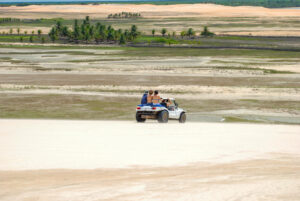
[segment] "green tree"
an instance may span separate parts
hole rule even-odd
[[[29,39],[30,42],[33,43],[34,39],[32,35],[31,35]]]
[[[45,37],[42,37],[41,39],[41,43],[45,43]]]
[[[122,33],[120,37],[119,43],[121,44],[121,45],[126,43],[125,37],[123,33]]]
[[[26,31],[24,31],[24,33],[26,36],[28,32]]]
[[[34,29],[32,32],[32,35],[36,34],[35,33]]]
[[[177,32],[173,31],[172,36],[174,39],[176,37],[176,33]]]
[[[80,32],[80,28],[78,24],[78,22],[77,18],[74,22],[74,29],[73,36],[76,41],[78,41],[80,38],[81,33]]]
[[[107,38],[107,40],[112,41],[114,40],[115,36],[115,34],[114,29],[110,28],[108,31]]]
[[[102,41],[107,40],[107,36],[106,27],[105,25],[101,25],[99,28],[99,32],[100,38]]]
[[[182,40],[186,34],[186,32],[185,31],[181,31],[181,33],[180,33]]]
[[[137,26],[136,25],[132,25],[131,29],[130,34],[131,35],[133,40],[139,35],[139,33],[137,29]]]
[[[13,31],[12,27],[9,32],[10,34],[11,35],[12,35]]]
[[[164,37],[167,32],[167,31],[164,27],[161,31],[162,36]]]
[[[42,32],[39,28],[38,32],[38,36],[41,37]]]
[[[84,21],[83,22],[84,25],[90,25],[90,20],[89,16],[86,16]]]
[[[91,37],[89,31],[85,31],[84,35],[84,39],[86,42],[87,44],[89,40],[90,42]]]
[[[67,26],[63,26],[60,34],[61,36],[66,37],[70,35],[70,32]]]
[[[61,33],[62,29],[62,22],[60,20],[56,22],[56,29],[59,34]]]
[[[57,41],[58,37],[57,31],[55,27],[52,27],[52,28],[49,33],[50,34],[48,34],[52,42],[54,43],[56,39]]]
[[[20,34],[20,28],[17,28],[17,32],[19,36]]]
[[[155,29],[153,29],[152,31],[152,35],[154,38],[155,33]]]
[[[193,36],[195,33],[193,29],[191,28],[189,28],[187,32],[187,34],[189,37],[190,39],[192,35]]]
[[[124,35],[127,41],[128,40],[130,39],[130,34],[129,30],[126,29],[124,32]]]
[[[20,36],[20,42],[23,42],[23,36]]]
[[[214,33],[209,31],[207,26],[206,25],[201,33],[201,35],[206,37],[210,36],[214,36],[215,34]]]
[[[94,38],[95,33],[95,29],[94,26],[91,26],[89,29],[89,33],[91,38]]]

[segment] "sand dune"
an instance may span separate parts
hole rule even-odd
[[[34,5],[23,7],[18,7],[14,6],[8,7],[0,7],[0,12],[3,16],[6,13],[18,13],[18,17],[30,17],[26,14],[31,14],[34,18],[43,13],[45,14],[49,13],[67,17],[74,18],[74,14],[79,15],[84,15],[88,14],[94,17],[105,17],[111,13],[116,13],[125,11],[128,12],[138,12],[142,13],[144,17],[190,17],[194,16],[213,17],[287,17],[300,16],[299,9],[272,9],[260,7],[256,7],[244,6],[234,7],[210,4],[189,4],[167,5],[156,5],[144,4],[140,5],[128,4],[103,4],[99,5]]]

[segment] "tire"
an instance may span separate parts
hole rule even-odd
[[[161,111],[158,115],[158,122],[161,123],[167,123],[168,121],[169,115],[168,111],[165,110]]]
[[[146,121],[146,119],[142,118],[141,119],[141,115],[137,113],[136,114],[136,121],[140,123],[142,123]]]
[[[186,116],[185,112],[182,112],[179,119],[179,123],[185,123],[186,121]]]

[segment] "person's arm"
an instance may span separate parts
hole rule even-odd
[[[158,98],[159,99],[158,102],[161,103],[162,99],[159,95]]]

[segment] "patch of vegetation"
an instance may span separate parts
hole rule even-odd
[[[65,40],[70,43],[71,42],[79,43],[81,41],[85,41],[86,44],[92,40],[97,43],[105,41],[117,43],[124,44],[128,41],[132,41],[140,34],[137,29],[137,25],[132,25],[130,30],[125,29],[127,30],[123,31],[122,29],[115,30],[111,25],[107,27],[98,22],[95,26],[90,23],[89,17],[88,15],[80,26],[77,19],[74,22],[74,26],[73,30],[69,30],[68,26],[63,26],[59,20],[55,25],[48,34],[52,42],[54,42],[59,39],[61,40]]]
[[[140,13],[124,12],[120,12],[122,13],[109,14],[107,18],[109,19],[113,18],[114,19],[122,19],[135,18],[133,19],[137,18],[141,18],[142,17]]]
[[[0,24],[5,23],[9,23],[20,22],[21,20],[17,18],[0,18]]]
[[[16,95],[12,96],[4,94],[0,99],[0,118],[30,118],[63,119],[99,119],[108,120],[113,119],[117,120],[134,119],[135,106],[138,102],[138,100],[134,98],[127,98],[99,97],[101,98],[87,96],[75,95]]]
[[[244,123],[262,123],[265,121],[253,120],[252,120],[240,117],[231,116],[227,116],[223,118],[225,119],[224,122],[233,123],[239,122]]]
[[[133,41],[136,43],[148,43],[148,44],[152,43],[156,43],[171,44],[177,44],[180,42],[177,40],[172,38],[160,37],[143,36],[141,36],[137,38]]]
[[[203,32],[202,30],[201,35],[206,37],[210,37],[215,35],[213,32],[209,31],[207,26],[205,26]]]

